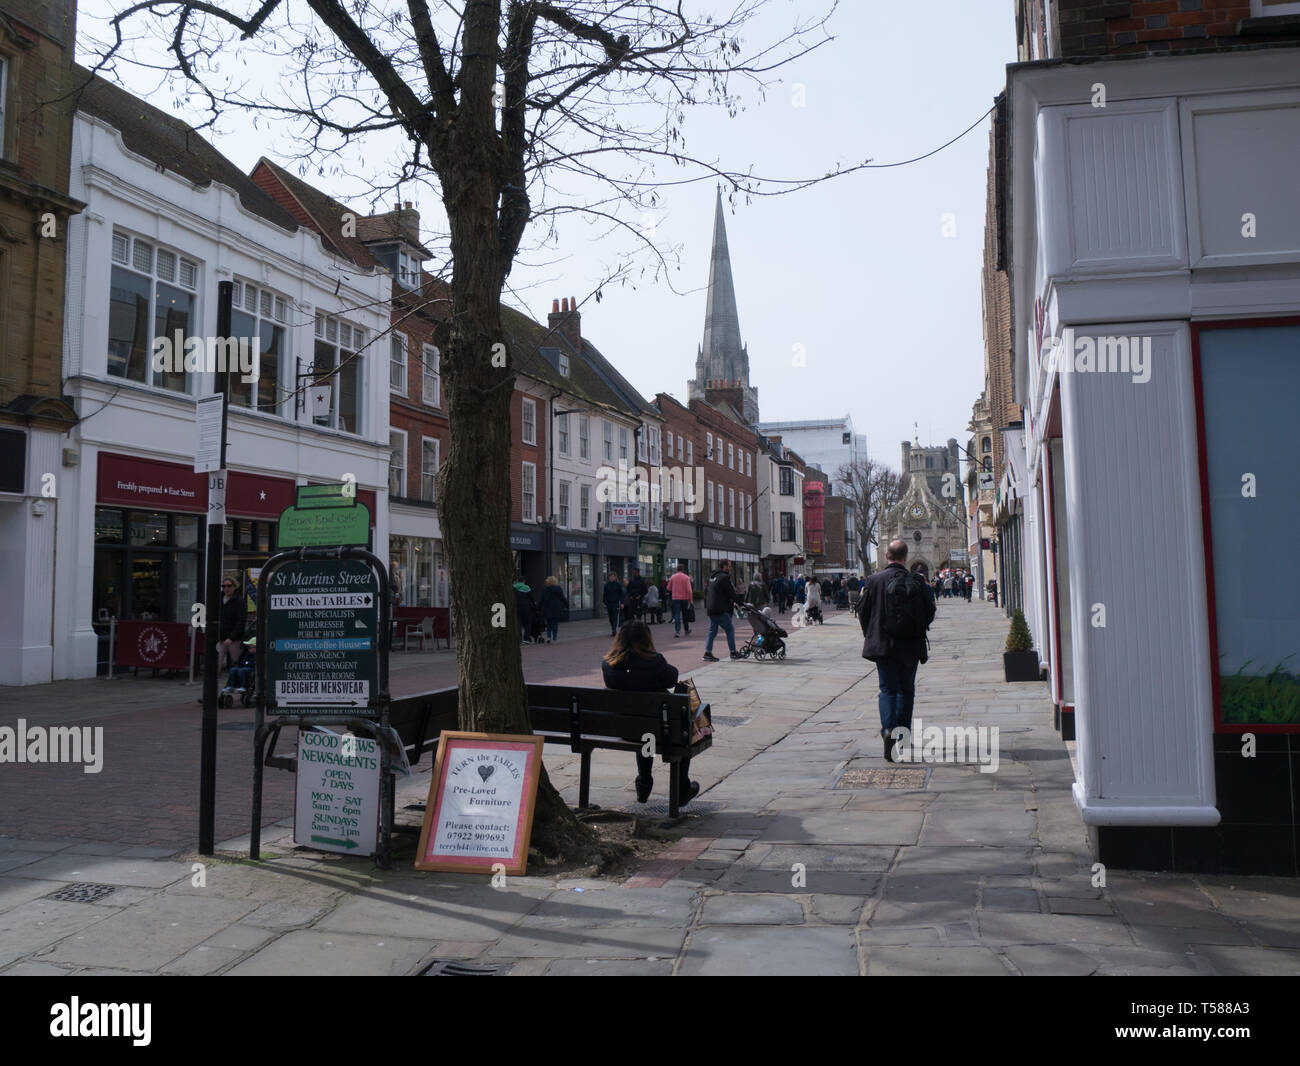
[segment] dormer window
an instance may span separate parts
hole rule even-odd
[[[395,281],[405,289],[416,289],[420,283],[420,261],[408,251],[405,245],[389,244],[372,248],[373,253],[382,266],[392,275]]]
[[[570,365],[568,355],[561,352],[558,356],[558,370],[561,375],[565,377],[569,377]]]

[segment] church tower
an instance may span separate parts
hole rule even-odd
[[[688,383],[689,398],[730,401],[747,423],[756,424],[759,418],[757,392],[749,383],[749,362],[747,349],[741,342],[735,293],[726,235],[721,186],[719,185],[716,199],[713,241],[703,342],[697,353],[695,378]]]

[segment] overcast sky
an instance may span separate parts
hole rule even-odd
[[[850,415],[874,457],[897,467],[900,441],[919,432],[922,445],[967,438],[971,407],[983,386],[980,272],[982,257],[989,119],[928,160],[902,167],[866,170],[787,196],[739,202],[726,218],[741,328],[764,421]],[[693,150],[718,157],[723,167],[778,177],[817,176],[839,162],[892,163],[924,154],[953,138],[991,107],[1015,52],[1012,0],[932,0],[903,6],[891,0],[848,0],[832,18],[833,41],[785,70],[764,101],[751,97],[737,118],[701,109],[687,115],[686,134]],[[664,188],[656,241],[681,247],[681,268],[671,279],[604,288],[601,301],[583,304],[583,332],[647,398],[662,390],[684,400],[702,333],[715,193],[713,180]],[[590,226],[569,221],[556,248],[524,255],[510,278],[517,305],[543,322],[554,297],[586,297],[608,272],[618,244],[594,239]],[[247,172],[261,155],[283,160],[286,132],[229,115],[210,139]],[[814,4],[777,0],[745,33],[752,42],[776,35]],[[156,78],[121,68],[126,87],[191,120],[156,92]],[[303,176],[338,199],[356,198],[359,188],[340,175]],[[96,16],[125,7],[125,0],[81,0],[82,28],[91,31]],[[405,193],[432,218],[433,192]],[[795,345],[802,345],[806,366],[795,366]],[[661,177],[678,181],[682,173],[668,168]]]

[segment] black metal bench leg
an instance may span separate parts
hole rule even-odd
[[[679,762],[669,763],[669,817],[674,819],[678,817],[679,811],[680,785]]]
[[[579,809],[589,808],[590,770],[591,750],[582,751],[581,759],[579,801]]]

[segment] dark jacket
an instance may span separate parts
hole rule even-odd
[[[762,580],[756,577],[749,586],[746,593],[747,601],[754,606],[760,608],[766,606],[769,602],[769,598],[767,590]]]
[[[667,662],[662,654],[657,654],[652,658],[646,658],[634,653],[618,668],[602,660],[602,671],[606,688],[625,691],[663,691],[671,689],[678,681],[678,669]]]
[[[731,612],[738,597],[729,575],[726,571],[719,569],[711,573],[705,592],[705,605],[706,615],[725,615]]]
[[[525,591],[519,588],[515,588],[515,598],[517,614],[521,627],[530,625],[534,615],[536,605],[530,591]]]
[[[230,640],[241,641],[245,634],[247,614],[247,609],[244,595],[238,589],[228,602],[223,600],[220,606],[218,641]]]
[[[567,598],[558,586],[548,586],[544,587],[542,594],[541,607],[543,617],[548,621],[559,620],[568,606]]]
[[[630,579],[627,585],[626,591],[627,597],[637,599],[644,598],[648,590],[648,587],[644,577],[638,575]]]
[[[862,656],[872,661],[884,659],[915,659],[921,662],[927,662],[926,638],[894,638],[885,634],[883,626],[886,588],[892,580],[907,573],[906,567],[898,563],[892,563],[884,569],[863,580],[859,619],[864,638]],[[935,608],[931,599],[928,612],[929,620],[933,620]]]
[[[614,607],[621,606],[626,599],[626,590],[620,581],[606,580],[604,587],[602,601],[608,607]]]

